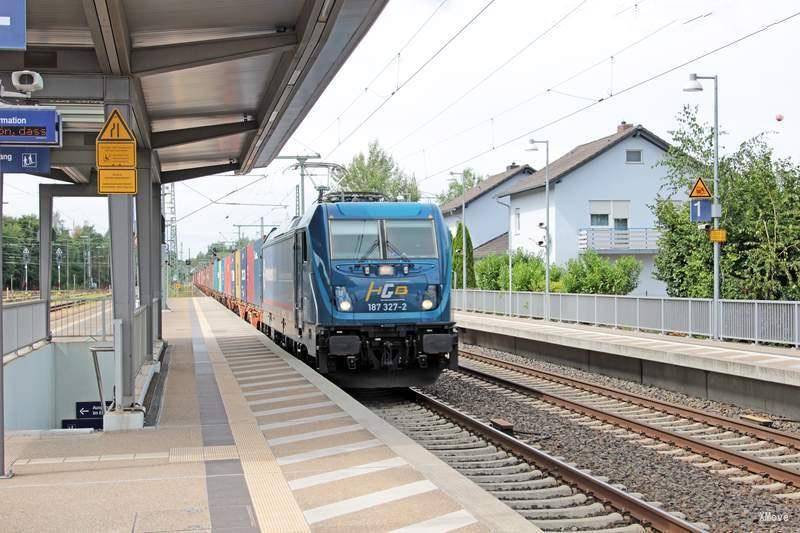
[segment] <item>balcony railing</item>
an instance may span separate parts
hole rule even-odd
[[[584,228],[579,230],[578,245],[580,251],[590,250],[608,253],[653,253],[657,251],[657,243],[660,236],[660,231],[654,228],[633,228],[626,230],[619,230],[608,228]]]

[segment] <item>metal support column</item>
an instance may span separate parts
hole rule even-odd
[[[133,197],[128,195],[111,195],[108,200],[111,243],[111,262],[113,313],[114,320],[121,320],[119,340],[115,335],[115,345],[120,347],[122,360],[122,405],[116,405],[116,409],[132,405],[136,372],[133,362],[133,340],[132,336],[134,307],[135,302],[133,242]],[[130,125],[130,105],[106,105],[105,112],[107,118],[115,108],[119,111]]]
[[[151,203],[150,218],[151,237],[150,246],[148,253],[150,266],[153,298],[161,298],[162,290],[162,281],[161,270],[162,266],[161,249],[162,232],[161,227],[161,186],[155,183],[150,185]],[[153,309],[157,316],[156,318],[157,330],[153,331],[153,339],[162,339],[162,333],[161,329],[163,304]],[[158,165],[151,165],[152,171],[157,173]]]
[[[2,318],[3,312],[2,298],[3,286],[3,272],[2,265],[3,261],[2,252],[2,230],[3,181],[2,160],[0,163],[0,479],[11,477],[13,475],[10,469],[6,470],[4,441],[5,437],[4,418],[4,388],[3,355],[4,351],[3,346],[3,322]]]
[[[39,229],[39,242],[40,246],[39,255],[39,279],[40,299],[47,302],[48,311],[46,313],[46,331],[49,339],[51,334],[50,325],[50,315],[49,310],[51,295],[52,259],[51,248],[53,203],[53,197],[51,193],[40,194],[39,201],[39,216],[40,220]]]
[[[138,237],[138,270],[140,306],[146,306],[146,325],[145,348],[148,359],[152,359],[154,333],[152,329],[153,317],[152,302],[155,295],[153,289],[153,283],[149,261],[150,259],[151,241],[154,237],[153,233],[151,211],[152,207],[151,174],[149,169],[138,168],[138,192],[136,196],[136,233]]]

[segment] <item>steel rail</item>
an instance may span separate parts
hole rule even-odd
[[[415,389],[410,389],[415,401],[448,419],[511,453],[544,469],[584,492],[629,515],[646,525],[663,532],[697,532],[702,531],[690,523],[627,493],[554,457],[484,423],[430,396]]]
[[[745,469],[755,474],[767,476],[777,481],[796,487],[800,487],[800,473],[783,468],[778,465],[691,437],[682,435],[666,429],[658,428],[622,415],[615,414],[526,385],[522,384],[472,368],[461,365],[459,371],[539,399],[577,413],[621,427],[633,432],[682,448],[689,449],[696,453]]]
[[[800,436],[763,426],[683,406],[604,386],[542,370],[532,368],[519,364],[466,350],[458,350],[468,358],[557,383],[645,407],[661,411],[673,415],[716,426],[773,443],[791,447],[800,450]]]

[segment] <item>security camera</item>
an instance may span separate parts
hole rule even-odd
[[[25,70],[26,71],[16,71],[12,73],[12,84],[20,92],[29,94],[44,89],[44,81],[41,75],[37,72]]]

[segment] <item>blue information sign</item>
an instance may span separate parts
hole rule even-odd
[[[711,199],[692,199],[690,202],[690,221],[699,223],[702,222],[708,222],[712,221],[712,204]]]
[[[50,149],[37,147],[0,147],[0,167],[4,173],[10,173],[50,174]]]
[[[26,0],[2,0],[0,3],[0,50],[26,50]]]
[[[21,146],[61,146],[61,129],[60,116],[54,107],[24,106],[10,106],[8,107],[0,107],[0,146],[16,145]]]

